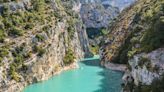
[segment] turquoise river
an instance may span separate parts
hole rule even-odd
[[[99,57],[96,56],[92,58],[83,59],[81,63],[80,61],[79,64],[80,68],[72,70],[65,71],[58,75],[53,76],[53,77],[46,81],[40,82],[42,83],[37,83],[26,87],[23,92],[120,92],[121,90],[121,85],[120,85],[122,81],[121,78],[123,74],[123,73],[115,71],[114,71],[100,67],[99,63],[100,63]]]

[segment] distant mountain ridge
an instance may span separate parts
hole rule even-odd
[[[117,7],[121,10],[122,10],[126,7],[130,5],[130,4],[135,2],[136,1],[138,0],[81,0],[79,1],[83,4],[96,3],[102,4],[105,5],[111,5],[113,7]]]

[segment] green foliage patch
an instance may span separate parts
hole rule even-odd
[[[63,59],[64,63],[64,64],[68,65],[76,61],[74,60],[75,58],[74,52],[70,49],[69,48],[66,52],[65,56],[64,57],[64,61]]]

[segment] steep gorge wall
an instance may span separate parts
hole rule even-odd
[[[22,90],[26,86],[29,84],[48,79],[50,77],[55,74],[63,68],[70,65],[69,60],[73,60],[77,61],[84,57],[89,51],[88,45],[88,41],[84,26],[77,11],[75,13],[72,8],[76,2],[72,3],[68,9],[66,3],[70,3],[72,1],[60,1],[54,0],[44,5],[46,9],[40,14],[37,11],[35,16],[41,16],[41,22],[37,20],[37,23],[33,25],[33,27],[26,30],[23,28],[26,32],[25,32],[19,36],[18,35],[14,36],[9,34],[8,31],[9,29],[3,29],[8,32],[4,33],[7,34],[2,40],[4,40],[0,44],[1,48],[0,50],[7,53],[7,55],[3,56],[0,63],[0,92],[18,92]],[[25,12],[30,13],[29,10],[33,10],[33,7],[35,7],[34,3],[23,1],[18,2],[11,2],[17,4],[21,2],[27,2],[21,7],[29,7],[29,9],[23,8],[19,8],[19,4],[14,12],[10,7],[9,11],[13,14],[16,12],[24,13]],[[30,21],[31,24],[35,23],[35,20]],[[72,68],[77,66],[73,64]],[[3,53],[0,53],[2,57]],[[9,16],[11,15],[6,15]],[[3,22],[3,17],[2,20]],[[6,47],[7,44],[7,49]]]
[[[140,0],[136,2],[136,3],[124,10],[122,12],[117,19],[112,25],[110,29],[110,33],[104,37],[104,44],[100,49],[100,54],[102,66],[103,65],[112,63],[125,64],[127,65],[127,70],[126,75],[122,78],[127,82],[124,84],[128,85],[128,87],[126,86],[124,90],[126,90],[131,89],[135,91],[135,89],[137,90],[136,86],[131,87],[133,86],[131,85],[139,85],[143,87],[143,85],[151,85],[154,79],[159,78],[161,78],[161,76],[164,71],[163,72],[164,68],[163,62],[164,63],[163,57],[164,53],[163,54],[164,37],[162,36],[164,32],[164,23],[163,19],[164,13],[163,7],[164,3],[163,0]],[[141,92],[151,92],[149,91],[138,91]],[[152,90],[151,87],[147,90]],[[158,91],[161,92],[163,91]]]

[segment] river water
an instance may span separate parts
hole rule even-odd
[[[65,71],[58,75],[53,76],[53,77],[46,81],[44,81],[40,83],[33,84],[29,86],[26,87],[23,92],[120,92],[121,88],[121,84],[122,80],[121,80],[123,73],[115,71],[114,71],[100,67],[99,62],[100,60],[96,57],[92,57],[94,58],[85,59],[81,62],[79,62],[79,64],[80,68],[72,70]]]

